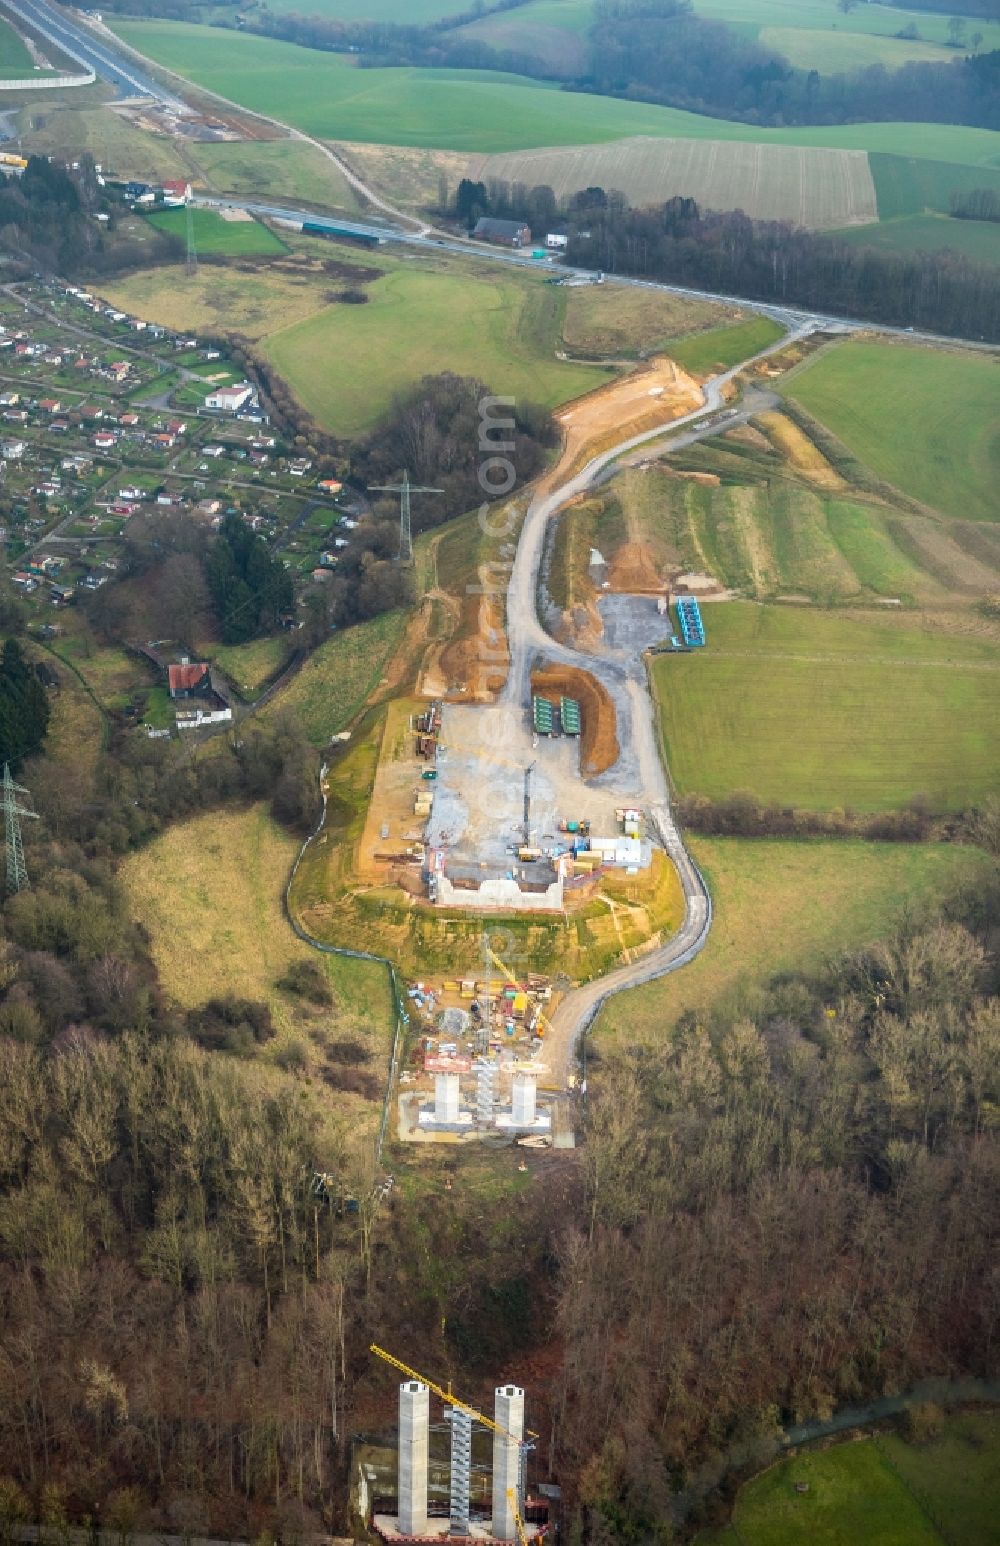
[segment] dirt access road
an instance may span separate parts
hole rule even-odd
[[[627,701],[632,755],[638,768],[640,798],[649,815],[649,825],[676,866],[685,898],[685,917],[679,930],[665,945],[567,994],[552,1017],[546,1044],[546,1063],[555,1083],[565,1083],[580,1040],[609,996],[669,973],[688,963],[704,946],[712,923],[712,903],[705,882],[685,847],[671,815],[667,778],[659,750],[652,702],[641,660],[602,648],[587,651],[558,643],[544,630],[536,609],[538,578],[548,522],[571,500],[586,492],[619,458],[639,446],[723,411],[727,389],[747,366],[818,330],[816,324],[808,320],[769,348],[703,384],[704,404],[685,414],[631,436],[593,457],[577,472],[564,480],[560,469],[572,465],[572,450],[535,492],[522,527],[507,594],[507,623],[511,667],[498,706],[509,720],[522,719],[529,694],[531,665],[536,656],[586,669],[607,687],[618,706]]]

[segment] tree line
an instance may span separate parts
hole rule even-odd
[[[702,212],[693,199],[675,198],[661,206],[644,210],[594,210],[585,230],[571,230],[566,259],[572,264],[609,272],[618,272],[861,319],[993,342],[1000,340],[1000,273],[995,267],[976,263],[955,252],[894,253],[851,245],[833,236],[808,233],[781,222],[755,222],[741,212]]]
[[[951,193],[949,204],[949,213],[956,218],[995,222],[1000,222],[1000,190],[984,188],[965,190],[956,190]]]
[[[36,669],[26,658],[18,642],[10,638],[5,641],[0,659],[0,770],[7,763],[16,774],[25,758],[39,752],[43,746],[50,716],[48,695]]]
[[[527,49],[497,48],[460,31],[466,15],[446,18],[424,26],[273,12],[266,6],[240,16],[242,27],[312,48],[351,53],[361,67],[411,66],[493,70],[561,81],[567,89],[657,103],[758,125],[821,124],[887,120],[955,122],[990,128],[1000,127],[1000,51],[936,62],[909,61],[893,70],[877,64],[854,72],[830,74],[793,67],[781,53],[723,23],[694,14],[689,0],[597,0],[582,70],[567,59],[541,58]],[[966,37],[961,17],[951,45],[977,47],[982,34]],[[162,0],[174,15],[176,0]]]

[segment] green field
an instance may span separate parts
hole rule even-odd
[[[553,349],[561,324],[563,298],[557,289],[507,273],[491,276],[443,274],[401,265],[369,287],[366,306],[334,306],[267,339],[264,352],[318,421],[338,434],[354,436],[368,429],[388,408],[395,394],[426,375],[448,370],[482,379],[495,391],[552,406],[584,393],[608,379],[603,368],[556,360]]]
[[[893,35],[913,22],[922,40],[942,45],[948,38],[947,22],[952,12],[942,8],[941,12],[916,11],[871,3],[857,4],[846,17],[830,0],[694,0],[693,8],[697,15],[722,21],[755,38],[768,29],[803,29],[818,33],[816,59],[808,67],[833,71],[835,52],[827,54],[826,49],[834,50],[845,38],[859,36],[896,42]],[[967,23],[968,36],[977,31],[983,34],[982,49],[1000,47],[1000,25],[970,17]],[[879,62],[876,55],[869,62]]]
[[[667,762],[677,790],[716,798],[746,790],[766,802],[804,807],[873,810],[898,807],[923,794],[935,809],[954,810],[1000,790],[1000,769],[996,757],[996,727],[1000,720],[1000,654],[990,641],[943,635],[931,626],[916,628],[906,618],[873,621],[864,616],[844,617],[810,609],[735,603],[705,609],[707,648],[681,657],[656,656],[652,678],[662,717]]]
[[[212,660],[228,677],[244,700],[251,701],[280,670],[289,653],[288,635],[272,635],[243,644],[215,647]]]
[[[776,51],[796,68],[820,71],[825,74],[850,73],[876,64],[894,70],[910,61],[931,62],[946,62],[955,57],[954,52],[937,44],[839,30],[824,34],[815,29],[788,27],[764,28],[759,36],[761,44]]]
[[[178,208],[159,211],[147,217],[150,224],[162,231],[186,241],[189,217],[197,252],[204,254],[219,254],[227,256],[275,255],[287,252],[287,247],[273,232],[255,220],[226,220],[214,211],[200,208],[188,210]]]
[[[760,352],[783,337],[784,329],[769,318],[756,316],[727,327],[683,338],[670,345],[668,351],[672,359],[696,376],[720,373]]]
[[[288,200],[356,213],[359,203],[356,194],[336,165],[312,145],[293,138],[267,141],[200,143],[188,151],[213,193],[252,193],[267,199]]]
[[[890,123],[766,130],[667,108],[565,92],[550,84],[488,72],[407,68],[357,70],[346,57],[225,30],[158,21],[115,21],[118,32],[131,45],[198,84],[319,137],[484,152],[550,145],[595,143],[640,134],[868,150],[976,165],[1000,164],[1000,132],[951,125]]]
[[[23,40],[6,20],[0,22],[0,78],[11,78],[16,79],[29,77],[37,73],[44,74],[52,72],[35,72],[32,56]]]
[[[837,233],[841,239],[852,245],[900,253],[952,250],[976,262],[1000,265],[1000,223],[954,219],[938,214],[909,216],[860,227],[854,227]]]
[[[837,954],[881,937],[909,908],[938,900],[991,863],[975,850],[942,845],[904,845],[842,840],[786,841],[763,839],[689,837],[686,842],[710,886],[714,910],[712,930],[704,950],[684,970],[613,997],[601,1014],[596,1038],[625,1043],[661,1043],[684,1011],[752,1013],[767,980],[786,971],[812,971]]]
[[[906,540],[912,527],[905,517],[895,518],[879,506],[815,490],[790,479],[775,477],[771,483],[726,485],[715,488],[687,483],[668,484],[657,492],[655,512],[645,524],[662,548],[659,559],[665,568],[680,566],[710,573],[724,585],[759,600],[797,595],[831,606],[874,597],[908,603],[941,602],[958,578],[971,589],[978,574],[978,561],[954,539],[966,533],[934,533],[938,543],[930,554]],[[704,465],[734,475],[719,452],[705,454]],[[997,578],[995,564],[980,591],[990,592]]]
[[[880,476],[920,502],[947,515],[974,520],[996,520],[1000,515],[996,492],[1000,484],[1000,365],[990,357],[890,344],[851,341],[818,353],[790,378],[784,390]]]
[[[316,650],[268,704],[265,714],[290,712],[297,716],[313,744],[322,747],[354,717],[377,688],[390,659],[401,641],[407,624],[407,614],[402,610],[382,614],[368,622],[338,632]]]
[[[1000,161],[989,165],[966,165],[908,155],[872,153],[870,157],[870,166],[875,186],[880,218],[884,220],[932,212],[949,214],[951,192],[987,188],[1000,192]]]
[[[326,1045],[333,1038],[351,1039],[363,1050],[380,1088],[385,1076],[392,1025],[388,980],[382,965],[317,954],[295,936],[284,913],[283,893],[300,844],[272,821],[264,805],[209,812],[177,822],[121,865],[120,879],[133,913],[147,932],[162,988],[184,1010],[226,993],[267,1003],[278,1034],[254,1055],[279,1064],[294,1043],[320,1090]],[[330,983],[335,1003],[319,1009],[279,986],[291,965],[308,960],[317,964]],[[379,1114],[376,1102],[338,1090],[328,1100],[351,1135],[350,1144],[369,1141]]]
[[[1000,1426],[996,1413],[969,1411],[947,1418],[941,1438],[915,1446],[891,1432],[878,1439],[849,1439],[824,1450],[808,1450],[778,1463],[743,1486],[736,1499],[732,1525],[698,1536],[698,1546],[779,1546],[806,1541],[822,1546],[941,1546],[979,1546],[996,1540],[1000,1493],[996,1460]]]

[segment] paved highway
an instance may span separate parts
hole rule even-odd
[[[564,282],[596,283],[595,271],[558,262],[533,259],[529,251],[511,251],[451,236],[435,235],[430,228],[405,229],[391,223],[365,223],[273,203],[198,195],[191,202],[204,207],[241,209],[263,218],[328,225],[336,230],[361,237],[402,244],[429,251],[445,251],[480,262],[505,263],[550,274]],[[808,332],[841,333],[868,332],[995,353],[1000,352],[1000,346],[879,323],[778,305],[739,295],[701,290],[665,282],[609,273],[604,275],[602,283],[663,292],[700,301],[714,301],[769,317],[791,332],[804,328]],[[351,179],[361,193],[368,194],[366,186],[355,176]]]
[[[170,94],[149,75],[143,72],[109,41],[98,41],[91,32],[66,13],[42,0],[0,0],[0,12],[7,12],[24,22],[69,57],[91,69],[100,77],[113,85],[119,96],[125,98],[139,96],[153,98],[179,112],[187,113],[191,110],[177,97]]]

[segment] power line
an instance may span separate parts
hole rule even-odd
[[[413,563],[413,554],[411,512],[410,497],[412,493],[445,493],[443,489],[411,485],[409,481],[408,471],[403,469],[401,485],[370,485],[370,490],[400,493],[400,538],[398,560],[404,563]]]
[[[18,804],[18,795],[29,796],[29,790],[13,782],[9,765],[5,762],[2,787],[2,800],[4,811],[6,839],[6,889],[9,896],[30,888],[24,856],[20,824],[21,817],[38,820],[37,814],[29,809]]]

